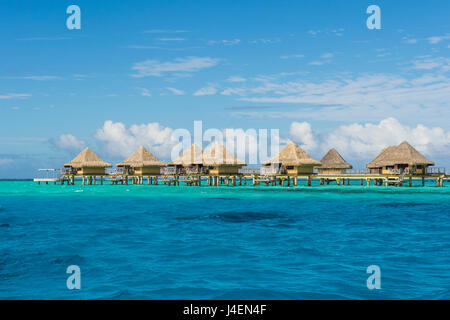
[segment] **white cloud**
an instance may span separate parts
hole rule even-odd
[[[312,61],[308,65],[319,66],[330,63],[331,61],[331,59],[334,55],[331,53],[325,53],[320,56],[321,60],[318,60]]]
[[[291,125],[290,135],[293,140],[305,144],[310,150],[317,149],[323,154],[331,148],[335,148],[345,157],[353,159],[371,159],[377,155],[384,147],[391,145],[397,145],[405,140],[412,144],[417,150],[432,158],[437,157],[450,156],[450,131],[446,131],[439,127],[429,127],[419,124],[414,127],[402,124],[396,118],[386,118],[377,123],[355,123],[348,125],[343,125],[329,132],[318,135],[313,135],[311,127],[307,122],[299,123],[294,121]]]
[[[335,55],[331,53],[326,53],[320,56],[322,57],[320,58],[327,59],[331,58]]]
[[[144,88],[139,88],[141,92],[140,91],[141,96],[149,97],[152,96],[148,89]]]
[[[219,94],[227,96],[236,95],[245,95],[246,89],[242,88],[226,88]]]
[[[217,89],[216,88],[212,86],[208,86],[200,89],[193,94],[195,96],[213,95],[217,93]]]
[[[231,40],[222,40],[222,43],[225,45],[236,45],[240,43],[242,41],[239,39],[235,39]]]
[[[445,72],[450,70],[450,58],[442,57],[437,57],[435,58],[430,57],[426,58],[420,59],[412,61],[413,67],[414,69],[429,70],[439,68],[443,71]]]
[[[78,139],[74,136],[71,134],[62,134],[56,139],[51,139],[50,142],[58,148],[73,151],[79,151],[85,147],[86,143],[83,141]]]
[[[301,143],[301,147],[308,152],[313,150],[317,147],[317,143],[315,138],[313,134],[311,125],[307,122],[292,122],[290,128],[289,135],[295,141]]]
[[[265,44],[269,44],[278,43],[282,41],[279,38],[271,39],[262,38],[260,39],[250,41],[250,43],[254,44],[258,44],[260,43]]]
[[[185,93],[184,91],[171,87],[169,87],[165,88],[173,93],[173,94],[178,95],[184,95]]]
[[[245,82],[246,80],[245,78],[238,76],[231,76],[226,80],[229,82]]]
[[[443,36],[433,36],[426,39],[428,40],[430,44],[437,44],[442,41],[445,40],[450,39],[450,34],[447,34]]]
[[[183,38],[158,38],[159,41],[184,41],[187,39]]]
[[[404,37],[403,40],[404,43],[409,44],[415,44],[419,41],[417,39]]]
[[[279,57],[282,59],[287,59],[298,58],[302,58],[305,56],[302,54],[293,54],[291,55],[284,55]]]
[[[61,77],[57,76],[39,75],[41,76],[35,75],[30,75],[30,76],[12,77],[7,77],[10,79],[19,79],[30,80],[41,81],[58,80],[62,79]]]
[[[116,156],[127,157],[135,151],[139,146],[143,146],[149,149],[154,154],[162,159],[168,159],[170,156],[172,148],[176,143],[170,139],[173,132],[171,128],[165,127],[156,122],[152,123],[136,125],[135,123],[128,128],[121,122],[114,122],[109,120],[104,123],[103,127],[96,131],[95,138],[106,143],[106,150],[112,155]]]
[[[23,99],[27,98],[31,96],[30,94],[19,94],[9,93],[11,94],[0,95],[0,99]]]
[[[318,30],[309,30],[307,33],[314,36],[320,33],[322,31]]]
[[[136,63],[132,66],[132,70],[137,72],[131,76],[138,78],[140,77],[155,76],[160,77],[167,73],[191,73],[196,72],[203,69],[212,67],[218,64],[219,60],[220,59],[216,59],[208,57],[189,57],[185,58],[178,58],[170,62],[161,62],[157,60],[148,60]]]
[[[300,119],[311,119],[327,121],[348,121],[349,115],[357,122],[368,118],[376,120],[380,120],[387,116],[407,119],[411,121],[429,119],[435,123],[443,122],[449,115],[448,102],[450,98],[450,79],[443,74],[432,77],[422,75],[409,79],[397,75],[387,74],[375,74],[373,75],[362,75],[355,78],[351,77],[337,77],[333,79],[317,82],[303,80],[282,82],[268,81],[254,87],[234,88],[228,88],[223,94],[238,96],[238,100],[259,103],[280,103],[301,104],[296,111],[271,111],[245,114],[246,116],[265,117],[288,117]]]

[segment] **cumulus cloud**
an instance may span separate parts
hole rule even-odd
[[[77,139],[76,137],[71,134],[61,134],[58,138],[54,139],[50,139],[50,143],[51,143],[55,146],[61,149],[72,151],[79,151],[84,148],[86,144],[85,141]]]
[[[196,96],[213,95],[217,93],[217,89],[216,88],[212,86],[208,86],[200,89],[196,91],[193,95]]]
[[[291,138],[295,141],[300,143],[302,148],[306,151],[312,151],[317,147],[317,143],[313,133],[311,125],[307,122],[293,122],[290,127],[289,133]]]
[[[143,146],[147,148],[158,157],[165,159],[170,158],[171,150],[175,143],[171,138],[173,131],[171,128],[165,127],[156,122],[145,124],[134,124],[127,128],[122,122],[114,122],[109,120],[104,122],[103,127],[97,130],[94,137],[102,142],[106,143],[106,149],[111,155],[116,156],[127,157],[135,151],[139,146]]]
[[[218,64],[219,60],[220,59],[216,59],[208,57],[193,57],[182,58],[178,58],[170,62],[161,62],[157,60],[147,60],[140,62],[135,63],[132,68],[136,73],[131,75],[136,78],[152,76],[160,77],[165,74],[184,73],[191,73],[196,72],[203,69],[212,67]]]
[[[396,118],[386,118],[377,123],[355,123],[348,125],[343,125],[336,128],[329,132],[315,135],[313,133],[310,124],[306,122],[300,123],[294,121],[291,125],[290,136],[292,140],[305,145],[305,149],[320,151],[322,154],[331,148],[335,148],[345,157],[352,159],[370,159],[376,156],[384,147],[391,145],[397,145],[405,140],[412,144],[417,150],[431,157],[450,156],[450,131],[446,131],[439,127],[429,127],[419,124],[414,127],[402,124]]]

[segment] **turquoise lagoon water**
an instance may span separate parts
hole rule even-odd
[[[7,299],[397,299],[450,299],[450,187],[437,188],[434,183],[424,187],[397,187],[326,186],[268,187],[264,186],[208,187],[125,185],[82,186],[38,185],[30,181],[0,181],[0,298]],[[81,290],[68,290],[66,286],[66,267],[77,264],[81,269]],[[378,265],[381,269],[381,290],[369,290],[366,285],[368,265]]]

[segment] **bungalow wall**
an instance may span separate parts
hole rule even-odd
[[[322,168],[324,169],[318,168],[318,174],[345,174],[347,173],[347,169],[343,169],[329,168]]]
[[[287,175],[291,175],[308,174],[313,174],[314,172],[314,165],[303,165],[299,166],[287,166],[285,167],[285,171]]]
[[[222,174],[229,175],[233,175],[233,174],[237,175],[239,170],[240,166],[233,166],[227,165],[229,166],[221,166],[211,167],[209,170],[209,174],[214,175],[218,175]]]
[[[102,167],[84,167],[82,168],[76,168],[76,175],[105,175],[106,171],[106,168]]]
[[[137,175],[159,175],[161,171],[160,167],[158,166],[149,166],[145,167],[137,167],[133,168],[134,170],[134,174]]]

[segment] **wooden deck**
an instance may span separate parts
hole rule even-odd
[[[327,185],[334,184],[342,186],[345,185],[355,185],[356,180],[358,185],[368,187],[372,185],[377,186],[425,186],[425,182],[430,181],[435,182],[437,187],[444,187],[444,182],[450,180],[450,175],[443,173],[432,173],[424,175],[404,174],[381,174],[359,173],[335,174],[303,174],[294,176],[290,175],[277,173],[269,174],[258,174],[256,169],[244,170],[238,174],[222,175],[211,175],[203,172],[186,174],[178,174],[174,172],[165,172],[165,174],[155,175],[133,175],[115,171],[101,175],[84,175],[80,176],[65,172],[56,174],[57,171],[53,169],[40,169],[47,174],[47,176],[34,179],[35,182],[48,184],[51,183],[64,185],[69,184],[74,185],[77,180],[83,185],[94,185],[98,184],[102,185],[106,180],[114,185],[142,184],[153,185],[157,185],[161,183],[166,185],[173,186],[185,185],[190,186],[200,186],[204,185],[213,186],[236,186],[251,185],[256,186],[260,185],[273,186],[297,186],[305,181],[307,186],[312,186],[314,181],[319,182],[319,185]],[[53,177],[48,176],[49,173],[55,173]]]

